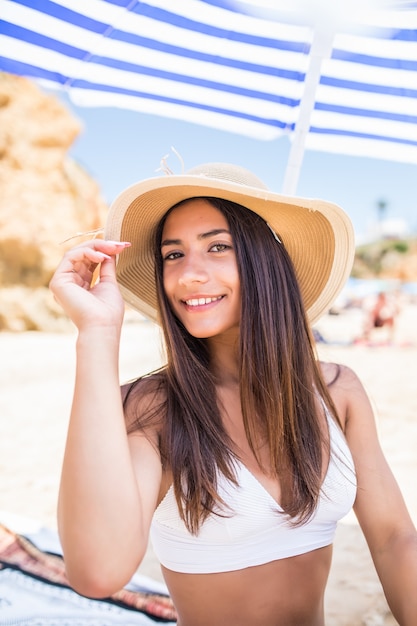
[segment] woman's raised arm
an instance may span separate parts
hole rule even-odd
[[[95,240],[78,246],[67,252],[51,280],[50,287],[55,297],[78,328],[75,386],[61,479],[58,510],[58,523],[68,577],[73,587],[82,594],[93,597],[104,597],[118,590],[127,583],[143,557],[147,547],[149,526],[158,495],[161,476],[161,467],[157,448],[145,437],[129,445],[123,412],[118,370],[120,334],[123,317],[124,305],[116,282],[114,256],[123,252],[127,244]],[[100,279],[91,287],[91,282],[97,271]],[[132,454],[141,458],[140,462],[132,459]],[[141,481],[141,471],[147,476]]]

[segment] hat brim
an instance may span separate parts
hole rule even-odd
[[[282,195],[256,187],[250,187],[226,180],[213,179],[208,177],[184,174],[153,178],[134,184],[123,191],[111,205],[105,230],[105,238],[120,241],[128,241],[132,244],[117,260],[117,279],[123,296],[126,302],[152,320],[158,323],[157,301],[154,268],[154,236],[156,226],[170,207],[182,201],[194,197],[209,196],[222,198],[242,205],[260,215],[277,234],[285,246],[293,262],[309,320],[312,325],[330,308],[349,276],[353,262],[355,249],[353,228],[350,219],[340,207],[330,202]]]

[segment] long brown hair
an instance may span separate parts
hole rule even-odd
[[[245,207],[217,198],[203,198],[225,215],[233,239],[241,285],[241,315],[239,339],[240,393],[244,426],[249,444],[259,464],[258,443],[267,441],[271,466],[268,470],[281,481],[282,493],[281,506],[295,524],[302,524],[312,515],[317,505],[322,480],[323,450],[329,443],[320,425],[323,408],[317,397],[322,398],[329,411],[337,418],[335,409],[320,371],[314,349],[314,344],[292,262],[283,244],[277,240],[264,220]],[[157,411],[161,420],[160,446],[163,463],[172,471],[174,489],[180,513],[190,532],[197,533],[201,523],[209,514],[223,505],[217,493],[217,476],[220,471],[231,481],[235,481],[232,445],[222,424],[221,409],[216,398],[216,382],[210,368],[209,354],[205,340],[191,336],[172,312],[163,287],[163,269],[160,248],[165,221],[172,207],[157,227],[155,238],[156,281],[162,325],[166,344],[167,366],[157,375],[158,389],[164,399]],[[144,426],[139,416],[136,426]]]

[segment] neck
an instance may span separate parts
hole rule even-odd
[[[218,381],[220,386],[234,386],[239,385],[240,379],[239,375],[240,367],[238,352],[237,337],[232,339],[223,337],[216,337],[208,340],[208,344],[210,355],[211,370]]]

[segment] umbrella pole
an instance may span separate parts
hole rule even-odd
[[[304,154],[307,135],[310,127],[310,121],[316,98],[316,93],[320,80],[322,63],[324,59],[330,58],[332,50],[334,34],[333,29],[328,29],[318,26],[313,30],[313,39],[310,51],[310,60],[304,83],[304,92],[300,103],[298,119],[296,123],[283,184],[283,193],[289,195],[295,195]]]

